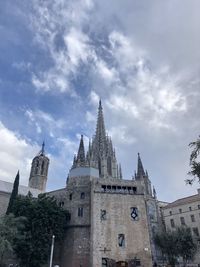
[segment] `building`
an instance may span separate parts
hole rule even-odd
[[[162,208],[162,211],[164,222],[166,229],[174,230],[177,227],[185,226],[190,228],[192,234],[198,245],[200,245],[200,189],[198,189],[197,193],[198,194],[187,197],[179,199],[169,204]],[[198,250],[195,257],[194,262],[199,263],[200,263],[200,246],[198,246]]]
[[[123,179],[121,166],[118,162],[111,138],[106,133],[104,122],[103,110],[101,100],[99,103],[96,130],[93,139],[89,144],[88,151],[85,153],[84,140],[82,135],[77,153],[74,157],[73,163],[68,176],[65,187],[47,194],[55,197],[59,205],[68,211],[66,229],[63,243],[61,247],[56,246],[54,257],[54,263],[62,267],[76,267],[139,266],[151,267],[153,262],[157,260],[159,255],[153,240],[153,234],[162,224],[160,213],[160,207],[161,203],[156,199],[156,191],[152,188],[148,173],[144,169],[139,152],[138,157],[137,170],[131,179]],[[32,162],[28,187],[22,186],[19,187],[19,194],[27,195],[29,191],[36,197],[40,193],[45,192],[49,165],[49,160],[44,151],[44,143],[40,152],[34,158]],[[13,184],[0,181],[0,201],[5,205],[1,212],[2,215],[6,210],[12,188]]]
[[[29,186],[19,185],[18,192],[21,195],[26,195],[30,192],[33,196],[33,197],[37,197],[40,194],[45,192],[46,190],[46,184],[48,172],[49,160],[47,156],[45,156],[44,147],[44,143],[43,143],[41,151],[34,158],[32,162],[31,173],[30,171]],[[0,216],[4,214],[6,212],[10,197],[13,187],[13,183],[0,180]]]
[[[47,193],[50,195],[55,196],[59,204],[67,210],[69,215],[65,234],[64,243],[59,249],[59,254],[54,259],[55,263],[63,267],[73,267],[130,266],[143,266],[148,267],[152,266],[152,262],[156,261],[157,253],[152,236],[159,226],[158,208],[155,189],[152,191],[151,183],[147,171],[144,170],[140,155],[138,153],[138,161],[137,172],[132,180],[123,179],[121,167],[117,162],[115,151],[110,137],[106,135],[102,106],[100,100],[99,104],[97,121],[95,134],[89,145],[87,153],[85,153],[83,135],[81,138],[77,155],[74,158],[73,164],[69,172],[65,188]]]

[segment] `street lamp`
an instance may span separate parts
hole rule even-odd
[[[49,267],[52,267],[53,254],[54,248],[54,243],[55,237],[56,236],[52,235],[52,239],[51,248],[50,261]]]

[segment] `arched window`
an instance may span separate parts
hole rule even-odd
[[[45,162],[43,160],[41,168],[41,175],[43,175],[45,170],[44,168]]]

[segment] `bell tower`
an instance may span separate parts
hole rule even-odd
[[[44,147],[45,145],[43,141],[42,147],[40,151],[37,156],[36,155],[32,161],[32,163],[31,170],[29,180],[29,187],[34,188],[40,190],[44,192],[46,191],[46,186],[48,171],[49,162],[49,158],[46,156],[45,155]]]

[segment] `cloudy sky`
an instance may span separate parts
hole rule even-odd
[[[8,0],[0,2],[0,160],[0,179],[9,181],[13,180],[18,169],[20,169],[22,185],[28,183],[31,160],[39,151],[42,141],[46,141],[46,151],[51,161],[49,170],[48,191],[65,186],[66,178],[74,155],[78,148],[80,134],[84,134],[86,142],[95,133],[96,117],[99,97],[102,99],[106,127],[116,149],[118,161],[121,162],[124,179],[131,179],[137,164],[137,153],[140,152],[144,167],[148,170],[152,183],[156,188],[159,199],[169,201],[195,193],[200,185],[186,186],[184,181],[188,176],[190,151],[188,144],[197,138],[200,133],[200,15],[200,0],[170,0],[166,1],[152,0],[109,0],[51,0]]]

